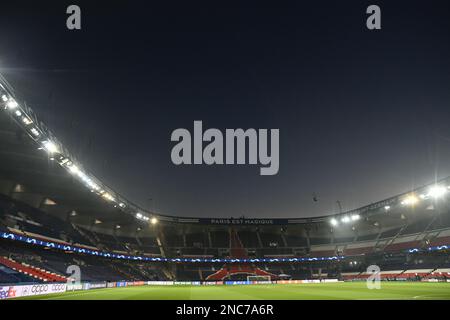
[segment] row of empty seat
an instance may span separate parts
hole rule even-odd
[[[441,274],[435,273],[433,269],[416,269],[412,270],[400,270],[380,271],[379,275],[381,279],[400,280],[419,279],[423,279],[432,278],[436,276],[441,276]],[[342,276],[343,280],[366,280],[370,277],[374,277],[373,273],[362,272],[360,273],[356,272],[352,273],[343,273]],[[446,273],[447,278],[450,274],[450,273]]]
[[[35,267],[25,263],[19,263],[14,260],[7,257],[0,257],[0,264],[5,266],[11,269],[32,277],[38,280],[45,282],[63,282],[67,281],[66,277],[61,276],[57,274],[46,270],[41,268]]]

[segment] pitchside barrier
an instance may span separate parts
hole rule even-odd
[[[26,285],[4,286],[0,287],[0,300],[5,299],[20,297],[33,296],[48,294],[55,293],[61,293],[66,292],[67,284],[54,283],[50,284],[44,284]]]
[[[83,290],[83,284],[79,283],[80,284],[67,284],[67,288],[66,291],[76,291]]]
[[[251,285],[292,284],[306,284],[331,283],[344,282],[337,279],[311,279],[307,280],[288,280],[266,281],[211,281],[207,282],[193,281],[140,281],[128,282],[124,281],[118,282],[86,282],[75,284],[58,283],[46,284],[20,285],[0,286],[0,300],[21,297],[42,295],[56,293],[60,293],[83,290],[90,290],[106,288],[116,288],[134,286],[206,286],[229,285]],[[450,282],[450,279],[440,279],[432,278],[421,280],[428,282]]]
[[[77,284],[56,283],[48,284],[22,285],[0,286],[0,300],[5,299],[30,296],[42,295],[56,293],[60,293],[83,290],[90,290],[108,288],[136,286],[203,286],[226,285],[254,285],[289,284],[325,283],[338,282],[338,279],[324,279],[320,280],[289,280],[267,281],[213,281],[209,282],[191,281],[159,281],[109,282],[85,282]]]
[[[440,279],[433,278],[429,279],[425,279],[421,280],[423,282],[449,282],[450,284],[450,279]]]
[[[344,282],[337,279],[313,279],[311,280],[279,280],[275,282],[278,284],[300,284],[319,283],[327,283]]]

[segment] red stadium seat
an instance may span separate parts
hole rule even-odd
[[[35,278],[41,280],[45,282],[66,282],[67,278],[50,272],[45,270],[28,265],[19,263],[13,260],[6,257],[0,257],[0,264],[24,274],[26,274]]]

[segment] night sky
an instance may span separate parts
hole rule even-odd
[[[28,104],[87,168],[117,191],[146,208],[173,215],[211,217],[305,217],[335,213],[339,210],[336,201],[341,201],[343,211],[368,204],[450,175],[450,5],[448,1],[326,1],[252,2],[208,1],[160,2],[147,1],[88,1],[15,1],[1,4],[0,13],[0,71]],[[170,159],[172,130],[186,128],[193,132],[193,120],[202,120],[205,128],[280,128],[280,172],[274,176],[259,176],[259,165],[223,166],[175,166]],[[66,6],[77,3],[82,9],[82,31],[66,30]],[[382,12],[382,30],[370,31],[366,28],[366,7],[371,4],[380,5]]]

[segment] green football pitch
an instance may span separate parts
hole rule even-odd
[[[423,283],[401,282],[381,282],[381,289],[368,289],[365,282],[347,282],[342,283],[300,284],[257,285],[213,286],[149,286],[97,289],[86,291],[79,291],[23,298],[24,299],[47,299],[70,300],[262,300],[323,300],[360,299],[371,300],[400,299],[423,300],[428,299],[437,300],[446,299],[450,300],[450,283]]]

